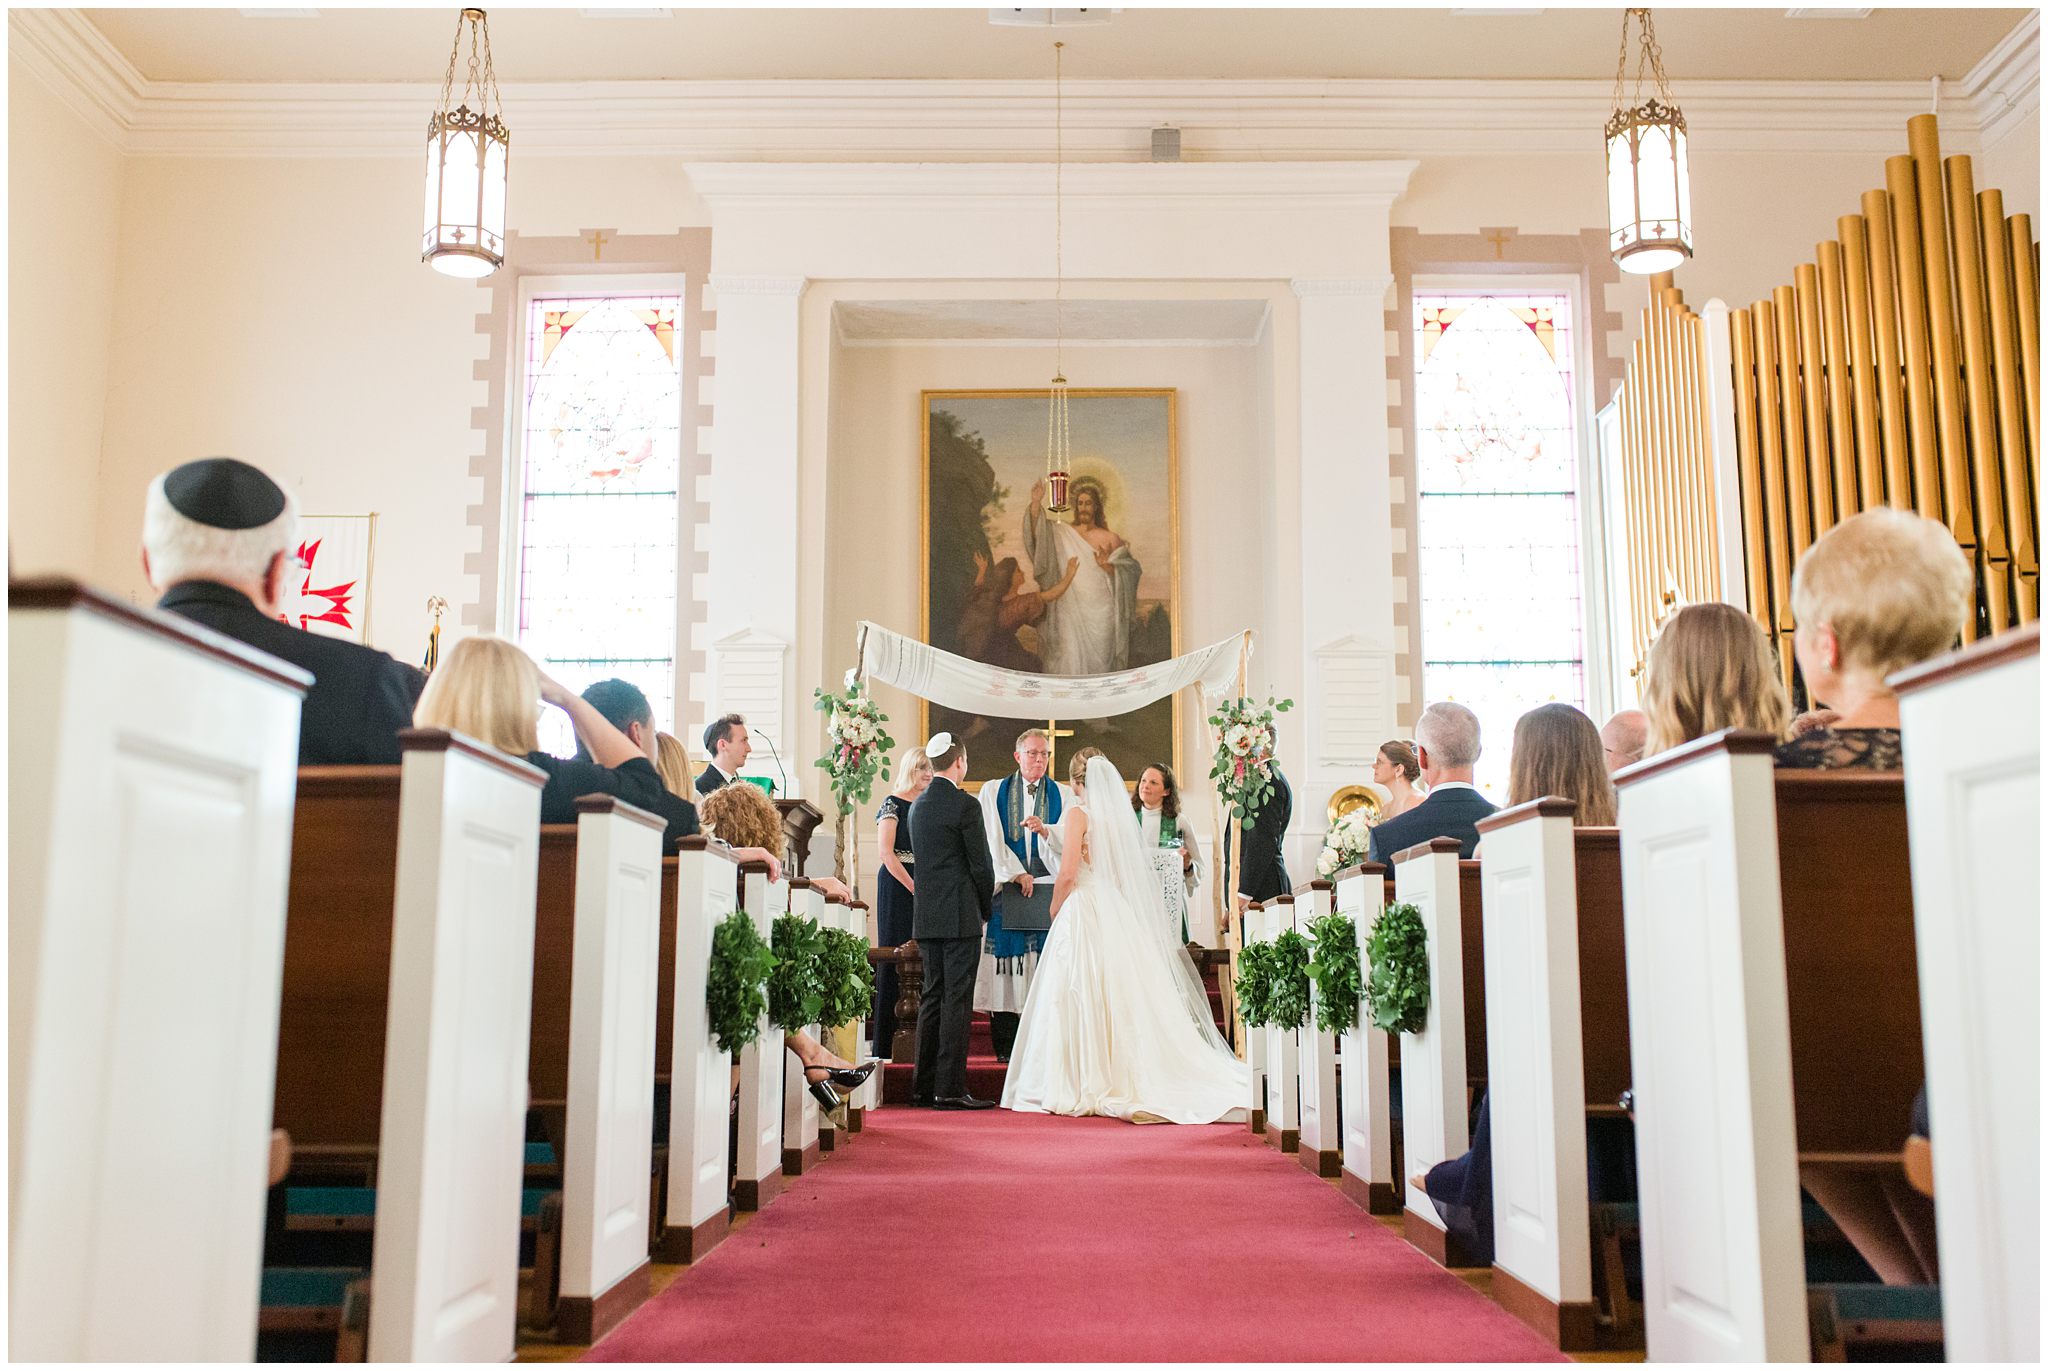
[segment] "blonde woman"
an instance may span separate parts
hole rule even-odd
[[[542,672],[523,650],[505,639],[480,634],[458,641],[440,662],[415,709],[415,726],[457,731],[542,769],[548,776],[541,797],[541,823],[574,823],[576,798],[592,794],[611,794],[636,807],[655,811],[661,792],[660,778],[639,747],[589,703]],[[538,723],[543,702],[565,711],[590,760],[565,760],[539,750]]]
[[[1702,603],[1684,606],[1663,626],[1647,658],[1642,708],[1648,720],[1647,757],[1726,728],[1761,730],[1783,739],[1792,713],[1771,647],[1762,628],[1746,612],[1724,603]]]
[[[1509,805],[1519,805],[1548,796],[1565,798],[1576,804],[1576,826],[1612,826],[1616,821],[1616,794],[1605,764],[1605,749],[1598,729],[1587,715],[1568,704],[1550,703],[1524,713],[1515,728],[1510,766]]]
[[[1973,605],[1972,568],[1944,525],[1913,513],[1886,508],[1865,511],[1839,523],[1815,542],[1797,564],[1793,576],[1794,652],[1811,698],[1827,709],[1802,719],[1813,724],[1779,749],[1777,765],[1796,768],[1901,770],[1900,707],[1885,678],[1947,650],[1956,640]]]
[[[686,745],[673,735],[665,732],[657,732],[657,752],[655,766],[664,788],[673,794],[685,797],[694,793],[691,763]]]
[[[884,799],[877,815],[877,834],[881,868],[877,874],[876,921],[878,947],[896,947],[912,937],[915,886],[909,817],[911,806],[930,784],[932,772],[929,756],[921,746],[906,750],[898,762],[894,790]],[[896,1002],[899,986],[896,964],[890,961],[879,966],[873,1012],[874,1049],[878,1055],[892,1056]]]

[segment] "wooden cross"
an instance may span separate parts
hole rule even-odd
[[[1073,737],[1074,731],[1070,729],[1063,729],[1058,726],[1056,719],[1049,719],[1047,725],[1050,752],[1056,756],[1058,738],[1067,737]],[[1056,775],[1052,769],[1052,762],[1049,757],[1048,768],[1048,774]]]
[[[1502,228],[1494,228],[1491,232],[1482,234],[1483,240],[1490,242],[1494,245],[1496,261],[1503,259],[1505,246],[1510,240],[1512,235]]]
[[[610,241],[612,236],[605,233],[601,230],[592,230],[589,235],[593,248],[593,262],[600,261],[603,246]]]

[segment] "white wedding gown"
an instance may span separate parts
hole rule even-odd
[[[1018,1112],[1108,1116],[1137,1122],[1212,1123],[1245,1119],[1249,1094],[1249,1068],[1235,1057],[1214,1026],[1207,996],[1185,947],[1168,934],[1160,885],[1143,849],[1121,776],[1105,758],[1090,760],[1085,793],[1114,797],[1101,811],[1090,804],[1086,859],[1064,842],[1067,860],[1079,862],[1074,886],[1052,925],[1022,1013],[1001,1103]]]

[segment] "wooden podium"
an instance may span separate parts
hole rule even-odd
[[[773,800],[781,815],[785,834],[786,855],[793,877],[807,877],[806,865],[813,833],[823,820],[823,813],[806,799],[778,799]]]

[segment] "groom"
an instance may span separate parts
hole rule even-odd
[[[980,807],[959,787],[968,767],[964,744],[944,731],[931,738],[925,747],[934,774],[931,783],[910,809],[909,824],[916,874],[912,933],[922,953],[923,977],[913,1084],[913,1103],[945,1109],[988,1109],[995,1102],[973,1098],[967,1089],[966,1060],[972,1000],[983,924],[991,915],[995,878]]]

